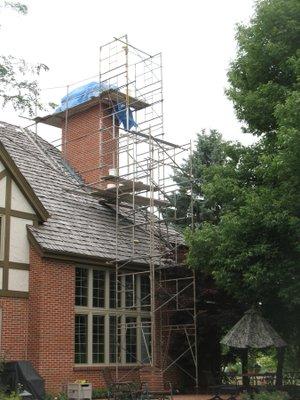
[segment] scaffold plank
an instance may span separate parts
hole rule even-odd
[[[133,201],[135,205],[148,206],[150,207],[153,203],[153,206],[158,207],[165,207],[169,205],[169,202],[165,200],[155,199],[151,199],[147,197],[139,195],[124,193],[119,193],[119,201],[132,204],[133,203]],[[108,189],[97,189],[90,193],[92,194],[90,195],[101,198],[105,200],[106,199],[110,202],[116,202],[116,192],[112,192]]]

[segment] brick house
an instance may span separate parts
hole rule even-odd
[[[124,284],[117,316],[115,297],[115,275],[112,262],[115,250],[115,212],[113,207],[102,204],[85,190],[84,185],[92,182],[107,171],[101,171],[99,149],[99,107],[94,105],[71,116],[68,123],[68,145],[63,146],[63,157],[60,151],[30,131],[4,123],[0,123],[0,274],[1,352],[8,360],[29,360],[45,380],[47,392],[60,392],[68,382],[78,379],[87,379],[97,388],[108,384],[106,376],[115,374],[116,354],[116,319],[120,318],[125,324],[150,321],[150,306],[138,300],[150,290],[149,283],[137,274],[133,283],[124,276]],[[160,389],[163,385],[164,375],[157,362],[155,367],[151,366],[149,358],[149,336],[143,334],[133,326],[121,332],[121,345],[118,356],[119,374],[138,381],[148,381],[151,387]],[[149,245],[143,229],[136,230],[135,254],[144,254]],[[122,238],[120,258],[130,259],[132,243],[125,233]],[[161,348],[158,340],[154,352],[159,360]],[[136,296],[137,301],[129,309],[125,306]],[[83,165],[88,172],[82,176],[74,171],[82,170]],[[138,271],[140,266],[131,264],[128,270]],[[84,135],[88,131],[95,131],[95,136]],[[127,224],[125,217],[121,224]]]

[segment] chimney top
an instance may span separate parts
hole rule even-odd
[[[116,115],[120,115],[128,105],[131,110],[140,110],[149,106],[148,104],[141,100],[127,95],[116,88],[102,85],[99,90],[99,84],[92,82],[90,84],[80,87],[71,92],[62,99],[62,105],[53,113],[43,117],[37,117],[33,120],[38,123],[44,123],[55,127],[62,128],[66,118],[66,111],[68,111],[68,118],[82,112],[88,110],[98,104],[101,103],[108,106],[113,105],[119,108],[115,109]],[[132,118],[129,128],[136,125]],[[76,100],[76,93],[79,93]],[[79,96],[80,91],[83,96]],[[98,84],[98,88],[94,87]],[[84,91],[87,86],[86,93]],[[123,104],[123,107],[119,106]]]

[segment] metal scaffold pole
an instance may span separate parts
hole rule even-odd
[[[193,269],[193,286],[194,308],[193,320],[194,324],[194,332],[195,336],[194,341],[194,353],[195,375],[195,383],[196,393],[200,392],[199,391],[199,380],[198,357],[198,340],[197,317],[197,304],[196,277],[196,273]],[[191,210],[191,228],[193,232],[195,228],[194,219],[194,181],[193,158],[193,145],[191,140],[190,143],[190,165],[191,199],[191,204],[190,202]]]
[[[199,389],[197,331],[197,290],[195,273],[187,267],[184,254],[187,250],[182,235],[177,228],[190,219],[191,229],[194,229],[194,191],[193,165],[188,171],[181,166],[185,158],[189,156],[192,164],[192,143],[177,145],[165,138],[162,57],[161,53],[151,55],[130,44],[126,34],[101,46],[99,50],[98,94],[88,101],[94,111],[98,108],[97,127],[72,137],[69,133],[72,115],[68,102],[62,118],[64,132],[61,146],[66,156],[70,147],[78,149],[81,139],[97,143],[95,152],[99,152],[99,162],[96,166],[83,163],[79,173],[83,179],[89,177],[89,183],[81,185],[87,195],[95,197],[106,211],[116,215],[112,242],[113,254],[109,254],[106,268],[109,269],[109,293],[105,295],[113,303],[106,311],[105,322],[109,340],[105,366],[114,372],[114,380],[119,382],[134,373],[138,374],[145,365],[157,368],[166,376],[175,368]],[[178,184],[172,177],[177,172],[185,186],[190,188],[190,203],[184,216],[179,209],[180,195]],[[46,119],[55,123],[58,113]],[[67,85],[67,96],[72,89],[72,85]],[[93,157],[90,153],[85,158]],[[194,364],[191,368],[191,358]]]

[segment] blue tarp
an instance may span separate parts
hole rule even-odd
[[[73,90],[67,95],[61,99],[61,104],[55,111],[55,113],[61,112],[81,104],[85,103],[93,98],[97,97],[104,91],[111,89],[117,90],[117,88],[103,83],[91,82]],[[122,102],[117,102],[113,107],[119,122],[127,130],[127,114],[126,105]],[[138,126],[134,120],[132,110],[129,110],[128,123],[128,129]]]

